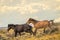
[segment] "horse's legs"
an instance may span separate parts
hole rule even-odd
[[[21,32],[19,32],[20,37],[21,36]]]
[[[34,34],[33,33],[32,29],[30,32],[30,35]]]
[[[34,35],[36,35],[37,29],[37,27],[34,32]]]
[[[44,28],[44,32],[42,33],[45,33],[45,29],[47,28]]]
[[[48,25],[50,31],[49,33],[50,35],[52,30],[50,29],[52,29],[51,25]]]
[[[17,31],[15,31],[15,37],[17,37]]]

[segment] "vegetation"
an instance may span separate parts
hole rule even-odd
[[[14,37],[14,31],[11,29],[9,32],[9,34],[6,29],[2,29],[1,31],[0,29],[0,40],[60,40],[60,31],[59,33],[60,29],[59,31],[53,30],[55,31],[51,34],[44,34],[42,31],[42,29],[37,31],[37,35],[35,36],[28,34],[30,33],[25,33],[25,34],[21,36],[19,35],[16,37]],[[60,28],[60,25],[59,26]],[[22,32],[22,34],[23,34],[23,33]]]

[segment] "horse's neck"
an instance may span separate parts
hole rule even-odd
[[[34,26],[38,21],[35,21],[37,22],[33,22]]]

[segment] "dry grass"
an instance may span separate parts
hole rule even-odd
[[[19,36],[19,35],[16,37],[14,37],[13,33],[14,34],[13,30],[10,30],[9,33],[4,29],[5,30],[0,30],[0,40],[60,40],[60,35],[59,31],[57,31],[51,34],[47,34],[39,33],[39,30],[41,32],[39,29],[36,36],[35,36],[28,34],[30,33],[25,33],[25,35]],[[60,27],[60,26],[59,25],[59,27]]]

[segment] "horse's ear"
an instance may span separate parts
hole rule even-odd
[[[28,18],[31,19],[33,18]]]
[[[28,21],[32,19],[33,18],[29,18]]]
[[[15,28],[17,25],[14,25]]]
[[[35,20],[33,18],[29,18],[29,20]]]
[[[51,20],[49,21],[53,21],[55,20]]]

